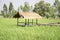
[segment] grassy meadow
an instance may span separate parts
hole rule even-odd
[[[58,26],[30,26],[28,27],[29,26],[24,27],[20,26],[17,26],[16,23],[17,20],[12,18],[0,18],[0,40],[60,40],[60,27]],[[45,23],[56,22],[60,22],[60,19],[39,19],[39,21],[37,22],[41,23]],[[25,20],[21,19],[22,22]]]

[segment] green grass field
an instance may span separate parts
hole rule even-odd
[[[17,20],[12,18],[0,18],[0,40],[60,40],[60,27],[58,26],[32,26],[28,27],[28,26],[25,27],[17,26],[16,23]],[[60,22],[60,19],[41,19],[40,18],[39,23],[45,23],[56,22]],[[23,18],[22,21],[24,21]]]

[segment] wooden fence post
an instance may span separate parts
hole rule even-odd
[[[38,20],[36,18],[36,24],[38,24]]]
[[[17,19],[17,27],[18,25],[18,17]]]
[[[32,20],[32,26],[33,24],[33,18]]]
[[[29,18],[28,20],[28,27],[29,25]]]
[[[27,24],[27,20],[25,18],[25,26]]]

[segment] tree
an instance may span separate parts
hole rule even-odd
[[[26,12],[29,12],[30,8],[28,1],[27,3],[26,1],[23,9],[24,12],[28,11]]]
[[[29,12],[30,10],[30,6],[28,2],[23,3],[25,4],[23,8],[24,13],[25,12]]]
[[[9,12],[12,13],[13,7],[12,2],[10,2],[9,8]]]
[[[18,6],[18,12],[22,12],[23,10],[23,6],[21,4],[19,8]]]
[[[54,7],[52,6],[51,6],[49,11],[50,15],[50,17],[55,18],[56,16],[55,10],[56,11]]]
[[[3,9],[3,13],[2,13],[4,17],[7,17],[7,6],[8,5],[4,4]]]
[[[14,8],[13,9],[13,5],[11,1],[10,3],[9,8],[9,16],[11,17],[12,16],[12,12]]]
[[[3,9],[4,12],[7,13],[7,8],[6,4],[4,4]]]
[[[19,8],[18,6],[18,11],[23,12],[29,12],[33,11],[33,6],[30,6],[28,2],[25,2],[23,7],[21,4]]]
[[[55,0],[54,5],[54,6],[56,10],[57,16],[60,17],[60,1],[59,0]]]
[[[45,14],[41,11],[43,10],[44,12],[43,8],[44,10],[44,1],[40,1],[40,2],[35,4],[35,7],[33,11],[37,13],[42,16]],[[43,14],[42,15],[42,13],[43,13]]]
[[[35,4],[35,7],[33,11],[44,17],[49,15],[46,14],[49,14],[49,10],[50,4],[48,3],[43,2],[45,1],[40,1],[40,2]]]

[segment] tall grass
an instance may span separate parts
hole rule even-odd
[[[58,26],[33,26],[27,27],[29,26],[24,27],[20,26],[17,26],[16,23],[17,20],[12,18],[0,18],[0,40],[60,40],[60,27]],[[58,19],[40,19],[39,21],[40,23],[53,22],[60,22],[60,20]],[[24,21],[23,18],[22,20]],[[20,19],[19,18],[19,20],[20,20]]]

